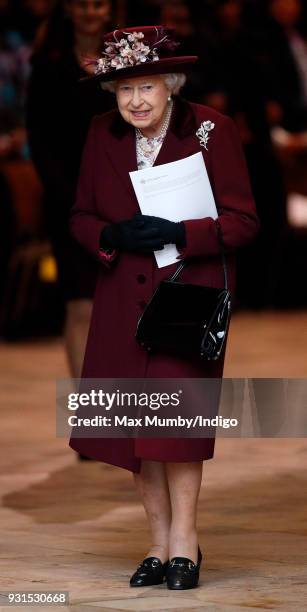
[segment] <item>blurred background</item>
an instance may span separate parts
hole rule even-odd
[[[0,336],[6,343],[64,335],[71,374],[79,376],[96,276],[96,263],[69,237],[68,226],[69,211],[73,202],[81,153],[91,117],[113,107],[113,96],[92,84],[80,85],[78,81],[83,74],[82,60],[97,55],[103,33],[118,26],[162,23],[175,28],[184,53],[198,55],[199,59],[182,94],[189,100],[206,104],[232,117],[237,125],[245,153],[262,228],[255,243],[238,254],[238,277],[237,310],[260,310],[305,309],[307,305],[307,106],[307,12],[302,0],[116,0],[0,0]]]

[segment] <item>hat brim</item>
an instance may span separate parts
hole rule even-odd
[[[101,73],[88,76],[80,79],[81,82],[95,81],[102,82],[113,81],[131,77],[146,76],[161,74],[184,72],[193,64],[198,60],[198,56],[180,56],[178,57],[171,57],[159,59],[158,61],[149,62],[145,62],[137,65],[110,71],[106,73]]]

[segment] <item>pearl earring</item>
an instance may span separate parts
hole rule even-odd
[[[171,100],[171,95],[169,95],[167,100],[168,100],[169,103]]]

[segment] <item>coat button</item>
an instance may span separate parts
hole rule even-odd
[[[146,282],[146,276],[143,274],[139,274],[138,273],[137,278],[138,283],[143,284]]]
[[[139,303],[139,307],[143,310],[146,308],[147,304],[145,301],[140,301]]]

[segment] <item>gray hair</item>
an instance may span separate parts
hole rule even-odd
[[[186,75],[182,73],[170,73],[161,75],[165,82],[167,89],[173,94],[178,94],[180,90],[184,85],[186,81]],[[117,81],[107,81],[100,84],[102,89],[110,92],[115,94]]]

